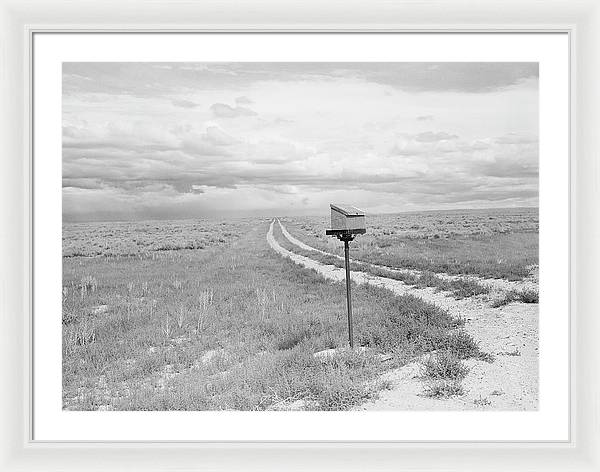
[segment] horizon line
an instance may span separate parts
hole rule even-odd
[[[202,219],[232,219],[255,218],[281,218],[288,215],[276,213],[268,214],[250,214],[246,216],[228,214],[218,215],[206,215],[195,217],[165,218],[159,217],[134,219],[130,218],[116,219],[83,219],[79,220],[75,219],[65,219],[63,214],[62,220],[62,224],[69,223],[69,224],[86,223],[116,223],[139,222],[162,221],[186,221]],[[534,206],[523,205],[519,206],[495,207],[473,208],[430,209],[424,210],[412,210],[381,212],[365,212],[367,217],[372,214],[373,216],[418,213],[449,212],[472,211],[489,211],[527,209],[539,209],[539,204]],[[291,215],[291,217],[304,217],[327,216],[327,211],[321,214],[315,213],[309,213],[298,215]]]

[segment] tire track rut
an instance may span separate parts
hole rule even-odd
[[[518,291],[526,289],[537,289],[537,281],[533,275],[522,281],[512,281],[501,279],[486,278],[470,275],[453,275],[439,272],[434,275],[444,280],[452,281],[462,279],[468,279],[488,287],[492,290],[499,292]],[[342,256],[324,251],[308,245],[291,235],[278,218],[277,221],[285,238],[293,244],[304,250],[310,251],[314,251],[320,254],[335,257],[341,260],[345,260]],[[415,269],[395,268],[383,265],[371,263],[356,259],[350,258],[351,262],[361,264],[391,273],[417,275],[422,275],[424,272]]]

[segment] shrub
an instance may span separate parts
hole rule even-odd
[[[447,398],[453,396],[458,396],[464,393],[461,383],[469,371],[467,367],[463,365],[460,359],[455,353],[450,350],[445,350],[429,356],[424,363],[425,370],[424,377],[426,380],[426,384],[424,392],[426,396],[434,398]]]
[[[493,308],[504,306],[508,304],[513,302],[534,303],[539,303],[539,294],[537,290],[531,289],[524,289],[520,291],[515,291],[515,290],[507,292],[505,294],[502,298],[494,300],[491,305]]]
[[[439,398],[447,398],[455,396],[460,396],[464,394],[463,388],[459,381],[450,381],[442,380],[440,381],[435,381],[426,386],[424,393],[426,397]]]
[[[489,293],[490,289],[486,286],[473,280],[461,278],[462,279],[453,280],[449,283],[453,294],[455,298],[460,299],[474,296]]]
[[[347,410],[354,406],[362,403],[373,396],[376,390],[355,378],[347,368],[339,368],[331,367],[319,372],[314,378],[310,386],[310,390],[314,399],[318,402],[318,409],[328,411],[332,410],[336,411]]]
[[[407,295],[400,297],[389,298],[384,311],[377,316],[369,317],[368,321],[363,318],[366,326],[362,326],[357,331],[361,333],[360,342],[364,345],[392,352],[404,351],[409,354],[427,352],[445,347],[447,343],[447,332],[461,324],[459,320],[454,319],[447,311],[413,296]]]
[[[446,348],[448,352],[460,359],[466,359],[472,357],[477,357],[480,353],[479,348],[473,337],[461,329],[460,330],[449,333],[446,338]]]
[[[459,381],[463,379],[469,371],[467,367],[463,365],[458,357],[450,351],[442,351],[434,355],[429,356],[427,360],[424,362],[425,372],[425,377],[432,380],[454,380]]]
[[[313,319],[311,319],[301,323],[297,323],[290,325],[280,338],[275,341],[275,348],[278,350],[289,350],[301,343],[307,339],[319,336],[326,333],[328,330],[322,321]]]
[[[306,339],[310,334],[310,330],[306,329],[299,328],[292,331],[285,333],[283,337],[275,342],[275,346],[277,350],[287,350],[291,349],[299,344]]]
[[[539,293],[537,290],[531,289],[523,289],[519,294],[519,299],[524,303],[539,303]]]
[[[496,299],[491,302],[491,307],[496,308],[498,308],[506,305],[513,302],[514,300],[513,295],[512,297],[512,292],[507,292],[503,297]]]
[[[443,279],[442,279],[433,273],[428,271],[421,273],[421,275],[417,277],[416,286],[420,288],[429,287],[435,287],[441,290],[445,290],[449,288]]]
[[[481,351],[478,345],[470,334],[461,329],[449,333],[444,337],[441,347],[462,360],[470,358],[475,358],[487,362],[493,362],[494,358],[491,354]]]

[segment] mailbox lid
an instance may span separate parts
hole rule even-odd
[[[355,207],[350,205],[334,204],[330,204],[331,210],[331,228],[334,230],[356,230],[365,229],[365,216],[363,211]]]
[[[335,204],[330,204],[330,209],[338,212],[345,216],[354,217],[361,216],[365,216],[365,213],[361,210],[355,207],[350,205],[340,204]]]

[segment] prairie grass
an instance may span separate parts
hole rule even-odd
[[[513,209],[407,213],[394,215],[367,215],[367,234],[359,236],[353,243],[353,257],[359,260],[393,268],[403,268],[457,275],[474,275],[489,278],[501,278],[509,280],[521,280],[529,275],[531,266],[538,263],[538,208],[517,208]],[[327,217],[300,217],[282,219],[291,234],[308,244],[319,249],[341,255],[342,251],[336,241],[324,234],[329,222]]]
[[[468,372],[468,370],[461,362],[459,357],[449,351],[442,351],[428,357],[424,363],[425,375],[428,379],[437,380],[462,380]]]
[[[491,302],[491,306],[496,308],[501,307],[513,302],[532,303],[539,303],[539,292],[534,289],[525,289],[521,290],[517,290],[509,291],[503,294],[503,296]]]
[[[241,365],[232,369],[226,376],[208,377],[195,370],[188,375],[174,378],[170,389],[158,392],[147,389],[138,390],[120,404],[123,409],[164,410],[202,410],[206,409],[245,410],[263,410],[279,403],[301,400],[316,410],[344,410],[361,403],[377,392],[365,382],[370,374],[377,371],[378,367],[373,359],[355,353],[350,354],[341,361],[335,358],[324,363],[316,358],[306,349],[297,348],[287,351],[271,352],[257,358],[249,358]]]
[[[436,398],[447,398],[457,396],[461,396],[465,394],[464,390],[460,382],[452,380],[441,380],[428,383],[425,387],[425,396]]]
[[[233,219],[228,221],[210,220],[183,220],[168,222],[143,221],[139,222],[108,222],[86,223],[63,223],[63,257],[91,257],[95,256],[112,257],[150,257],[154,254],[161,251],[192,250],[199,250],[217,246],[222,246],[240,237],[241,230],[249,221],[242,219]]]
[[[425,271],[419,274],[403,271],[396,271],[374,266],[367,263],[353,261],[350,265],[352,270],[366,272],[378,276],[399,280],[407,284],[420,288],[432,287],[439,291],[445,291],[451,293],[454,298],[461,299],[489,293],[490,289],[486,286],[473,280],[466,278],[462,278],[451,280],[440,277],[429,271]],[[288,241],[283,235],[278,225],[275,225],[273,232],[278,243],[285,248],[295,253],[318,261],[324,264],[332,265],[337,267],[344,268],[345,264],[343,260],[336,256],[302,249]],[[354,259],[354,253],[350,256]]]
[[[517,296],[519,300],[520,301],[524,303],[539,303],[539,293],[537,290],[533,289],[525,289],[518,292]]]
[[[425,371],[423,376],[425,381],[425,387],[424,392],[426,396],[436,398],[444,398],[463,395],[464,393],[461,383],[469,371],[461,361],[460,357],[450,350],[444,350],[429,356],[424,363],[424,367]]]
[[[372,382],[384,369],[400,365],[429,351],[452,348],[462,356],[479,353],[475,342],[460,329],[462,322],[451,317],[446,311],[413,297],[397,297],[385,289],[354,285],[355,336],[360,344],[374,348],[371,356],[352,351],[325,361],[312,355],[319,350],[347,346],[344,284],[332,284],[311,270],[303,269],[273,252],[265,242],[268,219],[241,227],[242,236],[224,244],[197,250],[160,251],[152,257],[63,257],[63,407],[69,409],[198,410],[211,409],[262,410],[299,401],[298,409],[348,409],[376,395],[385,385]],[[80,281],[88,275],[96,280],[95,289],[83,292]],[[391,353],[392,361],[381,364],[375,353]]]

